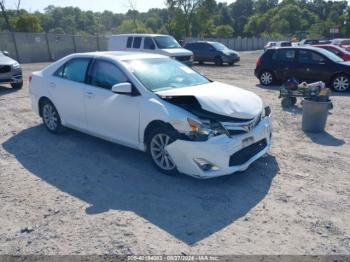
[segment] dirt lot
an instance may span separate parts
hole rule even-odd
[[[0,254],[194,254],[350,254],[350,93],[332,97],[335,107],[328,119],[327,133],[316,135],[307,135],[300,130],[301,114],[300,105],[288,111],[281,110],[277,88],[261,88],[253,75],[253,70],[258,53],[244,53],[240,64],[233,67],[198,66],[197,69],[205,73],[212,79],[243,87],[256,93],[272,106],[274,117],[274,143],[270,155],[258,161],[242,174],[204,181],[185,176],[167,177],[155,171],[145,154],[70,130],[61,136],[50,135],[43,127],[39,118],[31,112],[26,83],[23,90],[17,92],[5,87],[0,87]],[[25,80],[31,71],[43,68],[46,64],[28,64],[24,66]]]

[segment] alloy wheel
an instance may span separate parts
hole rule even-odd
[[[260,77],[261,83],[264,85],[270,85],[272,83],[273,77],[271,73],[266,71],[262,73]]]
[[[153,160],[161,169],[169,171],[174,169],[175,165],[169,154],[165,148],[168,145],[174,141],[166,134],[161,133],[163,134],[158,134],[153,137],[150,143],[150,150]]]
[[[56,111],[54,107],[50,104],[45,104],[43,108],[43,118],[44,122],[48,129],[52,131],[56,130],[59,124],[58,116]]]
[[[346,91],[349,87],[350,85],[349,78],[348,78],[344,76],[339,76],[335,78],[333,82],[333,86],[336,91],[340,91],[341,92]]]

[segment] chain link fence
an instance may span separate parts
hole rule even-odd
[[[108,36],[83,36],[63,34],[37,33],[6,33],[0,33],[0,50],[4,51],[8,51],[10,56],[22,63],[47,62],[57,60],[69,54],[80,52],[105,51],[107,50]],[[184,42],[191,42],[201,40],[221,42],[230,48],[239,51],[246,51],[263,49],[264,45],[270,41],[283,40],[285,39],[274,39],[267,37],[253,37],[251,38],[208,38],[204,39],[194,38],[186,38]]]
[[[257,37],[243,38],[240,37],[236,38],[206,38],[202,39],[198,38],[185,38],[186,43],[198,41],[214,41],[219,42],[225,45],[231,49],[239,51],[250,51],[263,49],[266,44],[271,41],[281,41],[288,40],[288,38],[276,39],[277,38],[265,37]]]
[[[4,33],[0,33],[0,51],[8,51],[10,56],[22,63],[48,62],[57,60],[69,54],[80,52],[103,51],[107,50],[107,44],[108,38],[104,36],[81,36],[64,34],[64,35],[57,34],[35,33]]]

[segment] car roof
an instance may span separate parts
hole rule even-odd
[[[135,33],[133,34],[118,34],[112,35],[112,37],[117,36],[134,36],[138,37],[136,36],[143,37],[151,37],[164,36],[168,36],[170,35],[160,34],[139,34]]]
[[[95,57],[102,58],[107,58],[115,60],[122,61],[136,59],[140,59],[161,58],[168,58],[170,57],[154,53],[133,52],[123,51],[111,51],[105,52],[96,52],[78,53],[70,55],[71,58],[80,57],[92,57],[97,58]]]

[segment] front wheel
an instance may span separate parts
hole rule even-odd
[[[157,128],[157,130],[152,131],[149,136],[147,149],[150,157],[156,168],[161,172],[167,175],[173,175],[177,174],[177,169],[175,164],[173,160],[165,148],[176,140],[175,135],[171,131],[166,128]]]
[[[60,117],[55,107],[50,101],[46,100],[41,106],[41,115],[45,126],[48,130],[49,131],[56,134],[62,132],[65,128],[62,126]]]
[[[262,71],[260,74],[259,79],[261,84],[265,86],[269,86],[274,82],[274,78],[273,74],[269,71]]]
[[[21,89],[23,86],[23,81],[16,83],[12,83],[11,86],[13,89]]]
[[[332,82],[331,84],[333,89],[338,92],[344,92],[348,90],[350,86],[350,80],[349,76],[342,74],[340,74],[333,78]]]
[[[220,56],[216,56],[218,57],[215,57],[214,61],[216,66],[222,66],[223,64],[222,58]]]

